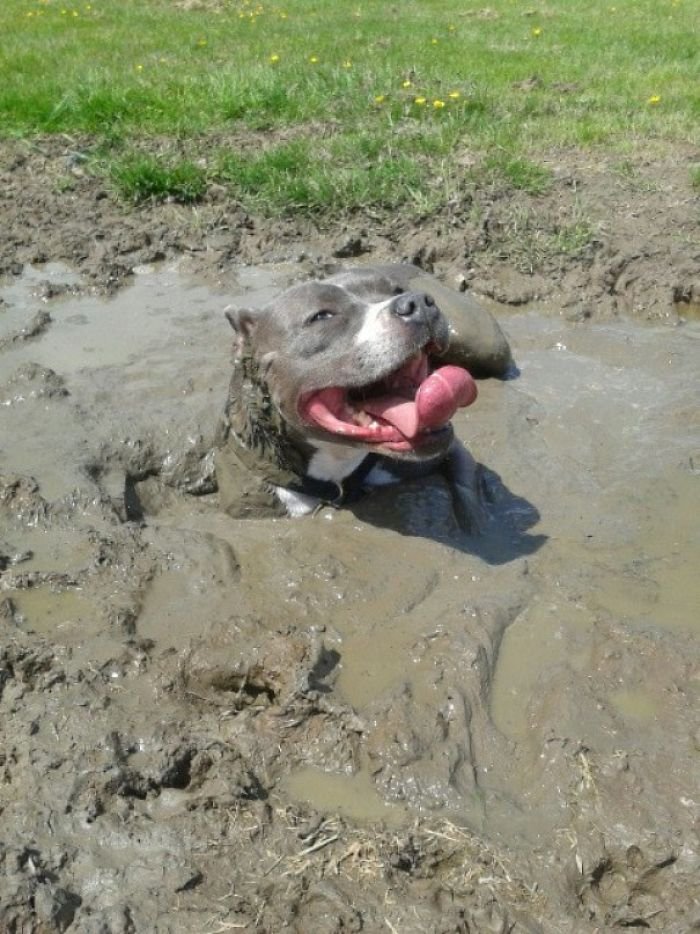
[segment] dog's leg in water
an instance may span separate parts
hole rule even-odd
[[[480,466],[459,440],[455,439],[444,462],[443,469],[449,483],[452,495],[454,512],[459,525],[468,534],[478,534],[484,530],[488,521],[488,515],[484,493],[483,480]]]

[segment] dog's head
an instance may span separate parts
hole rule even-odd
[[[457,408],[471,404],[478,390],[469,372],[458,366],[436,366],[449,343],[449,325],[430,294],[403,290],[381,276],[368,271],[364,274],[342,275],[323,281],[312,281],[288,289],[261,310],[228,312],[227,316],[236,333],[238,354],[251,358],[259,381],[290,430],[310,442],[321,441],[375,451],[393,458],[430,459],[446,451],[452,439],[451,419]]]

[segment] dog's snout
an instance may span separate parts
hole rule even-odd
[[[429,295],[425,293],[413,292],[409,292],[399,295],[391,304],[391,312],[402,318],[421,318],[431,309],[435,307],[434,299]]]

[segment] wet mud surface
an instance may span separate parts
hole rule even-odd
[[[232,520],[218,508],[210,448],[231,373],[224,305],[254,306],[309,271],[309,261],[230,267],[218,277],[195,257],[135,263],[110,297],[94,295],[94,268],[56,249],[0,281],[0,822],[0,930],[50,932],[228,931],[591,932],[633,927],[681,933],[700,925],[698,826],[700,731],[697,579],[700,445],[697,366],[700,326],[651,298],[637,318],[553,313],[552,299],[496,312],[511,341],[520,373],[509,381],[481,380],[479,402],[454,420],[457,431],[481,466],[485,526],[477,536],[459,530],[446,484],[438,477],[379,492],[356,506],[296,520]]]

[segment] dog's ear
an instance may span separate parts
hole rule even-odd
[[[237,309],[229,306],[223,310],[226,317],[236,334],[244,338],[249,337],[254,325],[254,313],[247,309]]]
[[[224,313],[236,336],[235,345],[239,350],[249,341],[254,330],[256,322],[256,317],[255,313],[247,309],[235,309],[230,306],[224,309]]]

